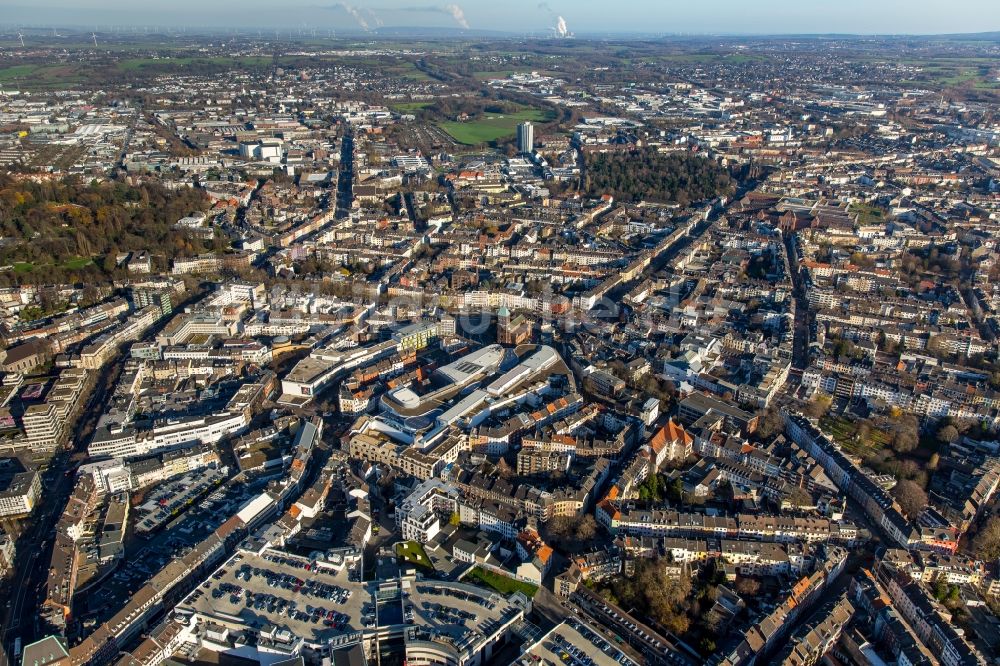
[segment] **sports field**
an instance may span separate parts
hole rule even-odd
[[[480,118],[466,122],[448,121],[438,125],[457,142],[466,145],[477,145],[490,142],[509,137],[513,137],[516,133],[516,126],[524,121],[545,122],[551,119],[547,113],[538,109],[526,109],[512,114],[487,114]]]

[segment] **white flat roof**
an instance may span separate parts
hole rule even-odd
[[[494,344],[470,353],[434,371],[435,377],[442,379],[445,383],[426,394],[422,395],[408,387],[401,387],[388,392],[384,397],[392,401],[389,406],[393,411],[406,412],[415,412],[421,409],[428,411],[434,406],[444,402],[440,397],[447,395],[454,397],[455,388],[462,388],[481,375],[491,374],[499,368],[505,353],[504,347]]]
[[[504,350],[500,345],[493,344],[471,353],[437,370],[438,374],[442,375],[455,384],[461,384],[467,381],[472,377],[486,370],[497,370],[503,358]]]
[[[262,493],[251,500],[238,511],[237,517],[246,524],[249,524],[252,520],[269,506],[273,501],[269,495]]]
[[[561,359],[556,351],[551,347],[542,345],[530,356],[522,361],[523,365],[527,366],[533,370],[544,369]]]
[[[499,395],[534,374],[543,371],[553,365],[561,359],[553,348],[546,346],[541,346],[516,366],[505,373],[486,388],[492,395]]]
[[[391,397],[405,409],[414,409],[420,405],[422,399],[413,390],[408,387],[402,387],[391,392]]]
[[[477,389],[437,417],[439,422],[450,424],[454,422],[476,409],[488,399],[489,395],[485,390]]]

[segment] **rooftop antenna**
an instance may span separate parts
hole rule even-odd
[[[25,46],[23,33],[19,32],[18,31],[17,36],[20,41],[20,44],[23,49]]]
[[[95,47],[99,46],[98,45],[96,33],[92,33],[91,37],[92,37],[94,44]]]

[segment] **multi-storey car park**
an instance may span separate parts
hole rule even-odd
[[[572,666],[637,666],[636,662],[585,622],[574,616],[557,625],[536,642],[525,649],[524,653],[515,663],[519,666],[534,666],[545,663],[563,663]]]
[[[265,547],[257,551],[241,548],[173,609],[174,621],[183,626],[184,639],[211,650],[242,655],[265,662],[281,655],[309,654],[317,657],[360,648],[369,656],[395,654],[410,663],[430,663],[472,666],[492,664],[531,605],[528,598],[518,592],[508,597],[486,589],[459,582],[428,581],[407,573],[395,578],[360,582],[348,574],[359,558],[339,558],[336,562],[318,561]]]

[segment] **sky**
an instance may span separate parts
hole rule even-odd
[[[570,31],[579,35],[616,33],[669,34],[931,34],[1000,31],[1000,0],[544,0],[353,0],[345,3],[326,0],[0,0],[0,24],[11,26],[80,26],[104,29],[108,26],[181,26],[215,28],[295,28],[344,31],[385,27],[443,27],[509,31],[515,33],[543,33],[555,26],[562,15]]]

